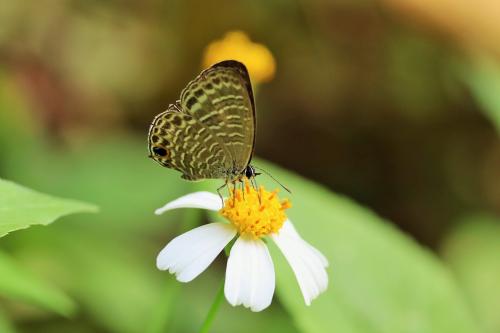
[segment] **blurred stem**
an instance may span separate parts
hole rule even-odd
[[[224,294],[224,281],[223,279],[221,285],[209,310],[202,326],[200,330],[200,333],[208,333],[210,329],[215,318],[217,312],[223,300]]]
[[[200,330],[200,333],[208,333],[211,327],[213,320],[214,320],[219,307],[222,302],[224,295],[224,279],[222,279],[222,282],[217,293],[213,302],[208,312],[204,322]],[[236,239],[233,239],[224,249],[226,257],[228,257],[231,249]]]

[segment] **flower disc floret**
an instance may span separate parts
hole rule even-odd
[[[286,199],[280,202],[277,194],[278,190],[271,192],[265,190],[262,186],[257,190],[252,187],[246,179],[243,191],[242,189],[232,190],[230,197],[225,200],[224,207],[218,212],[223,216],[230,221],[237,230],[240,235],[257,239],[270,234],[276,233],[280,230],[287,218],[285,212],[285,210],[291,207],[291,202]]]

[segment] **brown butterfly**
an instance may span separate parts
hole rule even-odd
[[[228,60],[217,63],[205,70],[187,85],[181,93],[180,100],[173,104],[169,105],[168,109],[155,117],[149,129],[148,140],[150,156],[160,165],[180,171],[183,179],[189,180],[214,179],[224,179],[226,183],[240,181],[245,177],[251,179],[257,174],[254,168],[250,165],[254,151],[256,122],[254,97],[248,71],[242,63],[234,60]]]

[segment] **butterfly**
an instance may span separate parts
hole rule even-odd
[[[157,115],[152,122],[148,135],[148,145],[150,157],[162,166],[180,171],[183,179],[194,181],[205,179],[224,179],[226,185],[230,182],[234,183],[244,178],[253,179],[257,174],[254,167],[250,165],[255,145],[256,118],[254,97],[248,72],[244,64],[234,60],[227,60],[215,64],[203,71],[182,90],[179,100],[174,104],[170,104],[167,110]]]

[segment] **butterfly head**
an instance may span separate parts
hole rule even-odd
[[[248,165],[245,170],[245,174],[246,178],[250,179],[258,175],[260,175],[260,173],[257,173],[254,167],[250,165]]]

